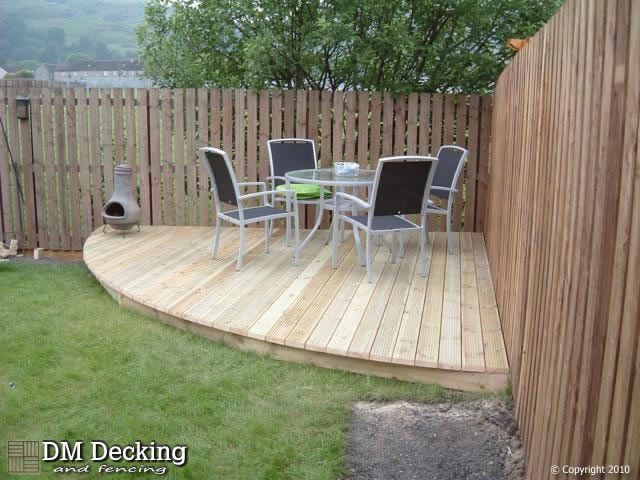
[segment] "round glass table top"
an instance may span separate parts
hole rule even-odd
[[[296,170],[285,173],[286,178],[295,183],[308,183],[326,186],[372,186],[375,178],[375,170],[368,170],[360,169],[357,175],[336,175],[334,168],[324,168],[318,169]]]

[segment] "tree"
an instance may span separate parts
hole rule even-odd
[[[13,73],[8,73],[5,77],[6,79],[25,78],[34,78],[34,72],[30,70],[23,69]]]
[[[186,87],[204,86],[262,88],[273,86],[290,88],[387,90],[394,92],[424,91],[475,92],[491,91],[500,72],[513,53],[504,46],[508,38],[523,38],[534,34],[554,12],[561,0],[222,0],[147,0],[144,23],[136,30],[146,73],[160,85]]]
[[[65,58],[65,63],[70,63],[83,62],[91,60],[91,57],[87,54],[83,52],[74,52],[76,53],[72,53]]]

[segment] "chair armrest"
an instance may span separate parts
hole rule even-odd
[[[431,186],[431,190],[437,190],[453,192],[457,192],[458,190],[454,188],[443,187],[439,186]]]
[[[256,182],[238,182],[238,186],[258,186],[262,188],[262,190],[266,190],[266,183],[264,182],[254,181]]]
[[[361,206],[365,209],[369,209],[371,208],[371,204],[353,195],[348,194],[343,192],[337,192],[334,196],[337,205],[339,198],[343,198]]]
[[[259,192],[258,192],[242,195],[237,197],[239,201],[240,200],[245,200],[258,197],[262,197],[274,194],[277,191],[273,190],[267,190]]]
[[[295,190],[285,189],[277,191],[275,190],[269,190],[248,194],[242,195],[238,197],[237,196],[238,200],[245,200],[258,197],[272,195],[276,193],[292,193],[296,202],[297,200],[297,196]]]
[[[288,184],[290,183],[288,179],[286,177],[282,176],[270,176],[266,177],[266,180],[280,180],[285,182]]]

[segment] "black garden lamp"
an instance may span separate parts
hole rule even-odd
[[[16,104],[17,118],[21,120],[29,120],[29,110],[30,98],[27,96],[16,96]]]

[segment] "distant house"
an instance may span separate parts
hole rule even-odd
[[[6,75],[8,72],[1,67],[0,68],[0,79],[3,79]]]
[[[56,65],[54,64],[40,64],[34,71],[34,79],[37,80],[53,82],[54,78],[54,72]]]
[[[144,76],[143,67],[140,62],[133,60],[97,60],[58,64],[54,65],[48,64],[42,64],[34,71],[35,80],[46,80],[69,85],[83,85],[87,87],[120,87],[147,88],[153,85],[152,81]]]

